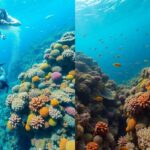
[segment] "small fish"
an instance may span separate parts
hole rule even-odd
[[[119,63],[114,63],[113,66],[118,68],[119,67],[123,66]]]
[[[45,17],[45,20],[47,20],[54,16],[55,15],[49,15]]]

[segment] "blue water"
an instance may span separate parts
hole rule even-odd
[[[17,63],[21,65],[25,65],[18,62],[16,62],[18,58],[24,56],[21,60],[26,59],[27,59],[26,64],[30,64],[31,60],[26,58],[27,54],[32,50],[32,47],[37,45],[48,38],[53,38],[55,42],[55,35],[57,38],[57,35],[62,34],[66,31],[75,29],[74,28],[74,0],[43,0],[45,1],[37,0],[0,0],[0,8],[2,8],[6,9],[9,14],[14,17],[20,20],[22,24],[20,27],[12,27],[8,29],[4,30],[0,28],[0,32],[1,30],[6,36],[6,40],[0,40],[0,64],[1,62],[5,63],[5,67],[7,72],[8,72],[8,76],[12,81],[12,73],[13,75],[12,67],[14,71],[15,70],[12,65],[16,64]],[[17,74],[16,73],[13,77],[15,81]],[[19,66],[16,66],[15,68],[19,70]]]
[[[6,71],[10,87],[17,81],[17,77],[20,72],[25,70],[31,67],[35,60],[35,58],[40,58],[40,63],[43,59],[43,56],[45,48],[50,46],[51,42],[54,42],[60,38],[64,32],[74,30],[75,23],[74,16],[74,0],[15,0],[0,0],[0,8],[6,9],[9,14],[14,17],[21,21],[22,25],[19,27],[13,27],[5,29],[0,27],[1,32],[6,35],[6,40],[0,40],[0,63],[5,63],[4,67]],[[0,91],[0,133],[1,137],[0,142],[0,149],[7,150],[13,150],[14,145],[18,146],[16,145],[17,140],[17,136],[13,136],[14,133],[8,131],[6,127],[7,120],[9,115],[10,117],[10,112],[8,108],[5,104],[5,100],[8,94],[4,91]],[[46,41],[48,45],[45,45]],[[24,148],[27,149],[29,148]]]
[[[119,83],[128,83],[127,81],[138,75],[142,68],[150,65],[150,10],[149,12],[150,4],[150,0],[88,0],[77,0],[76,9],[76,48],[78,51],[82,51],[95,59],[99,64],[103,71],[109,75],[111,79],[113,79]],[[117,68],[112,65],[115,63],[121,63],[122,67]]]

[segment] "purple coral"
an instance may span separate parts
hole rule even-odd
[[[54,72],[51,74],[52,80],[56,82],[61,80],[62,76],[63,75],[59,72]]]

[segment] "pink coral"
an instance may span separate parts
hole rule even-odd
[[[42,107],[46,104],[45,103],[49,101],[49,98],[46,96],[38,96],[40,97],[36,97],[32,98],[32,99],[29,104],[29,108],[33,111],[36,112]]]
[[[31,120],[30,124],[32,128],[37,130],[41,128],[43,128],[45,123],[43,118],[40,116],[33,116],[32,120]]]
[[[53,72],[51,75],[53,81],[58,81],[62,78],[62,74],[58,72]]]
[[[16,128],[21,125],[21,118],[16,114],[11,114],[10,118],[9,119],[9,123],[11,124],[12,128]]]
[[[65,110],[69,115],[75,116],[76,115],[76,111],[74,107],[66,107]]]

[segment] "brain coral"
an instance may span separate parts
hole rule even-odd
[[[100,121],[96,123],[95,128],[95,133],[96,135],[100,135],[105,136],[108,132],[108,124],[104,122],[100,122]]]
[[[8,124],[9,122],[12,128],[16,128],[21,125],[21,118],[16,114],[11,114],[10,118],[9,119]]]
[[[33,118],[31,120],[30,125],[32,128],[37,130],[44,127],[45,123],[43,118],[40,116],[33,116]]]

